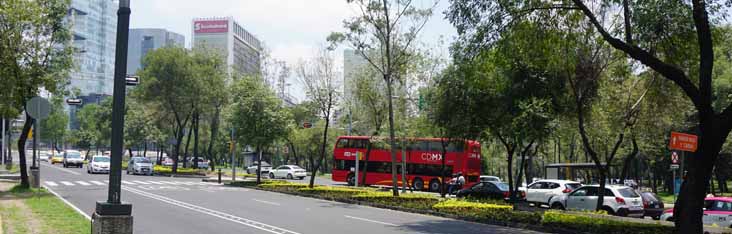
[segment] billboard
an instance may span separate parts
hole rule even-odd
[[[228,20],[205,20],[201,21],[194,21],[194,33],[224,33],[228,32],[228,28],[229,24]]]

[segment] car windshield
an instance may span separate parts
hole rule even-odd
[[[95,162],[109,162],[110,160],[110,158],[108,157],[94,157],[93,160]]]
[[[506,183],[493,183],[502,191],[509,191],[509,185]]]
[[[136,157],[135,162],[140,163],[151,163],[151,161],[149,159],[145,158],[137,158]]]
[[[81,154],[78,152],[68,152],[66,155],[67,158],[81,158]]]
[[[632,198],[640,197],[640,195],[632,189],[628,188],[621,188],[623,189],[618,189],[618,191],[621,195],[621,196],[625,197]]]
[[[651,201],[659,201],[659,200],[653,193],[647,192],[643,192],[645,193],[641,193],[641,195],[644,200]]]
[[[289,166],[293,169],[303,169],[298,166]],[[355,162],[354,163],[355,165]]]
[[[582,184],[576,183],[568,183],[567,185],[566,183],[566,188],[568,188],[572,190],[574,190],[582,186],[580,185]]]

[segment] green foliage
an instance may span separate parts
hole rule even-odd
[[[511,205],[470,202],[461,200],[449,199],[436,204],[432,208],[438,211],[466,217],[470,217],[474,219],[483,220],[526,223],[535,224],[541,222],[541,214],[530,212],[514,211]]]
[[[439,202],[439,198],[433,195],[429,194],[400,194],[400,196],[396,197],[390,192],[368,192],[355,195],[351,197],[356,200],[380,204],[389,206],[410,208],[415,209],[429,210],[431,207]]]
[[[578,214],[565,213],[557,211],[550,211],[545,212],[540,223],[545,226],[576,230],[577,231],[596,233],[600,234],[621,233],[639,233],[643,234],[666,233],[672,233],[675,227],[666,225],[645,223],[630,222],[615,220],[606,215]]]
[[[348,199],[355,195],[362,194],[368,192],[368,190],[362,189],[356,189],[339,187],[319,186],[320,187],[308,188],[302,188],[297,191],[310,194],[316,194],[323,197],[332,198],[337,198]]]
[[[191,175],[205,175],[205,170],[200,169],[186,168],[178,168],[176,174]],[[166,174],[172,174],[172,168],[170,167],[158,165],[154,165],[153,171],[157,173]]]
[[[236,135],[237,141],[243,145],[251,145],[260,148],[270,145],[287,134],[287,129],[290,119],[287,112],[283,110],[281,102],[267,86],[263,83],[261,79],[254,77],[241,77],[235,81],[231,92],[234,97],[233,102],[229,110],[228,120],[236,130]]]
[[[42,140],[47,140],[51,142],[54,146],[59,143],[62,143],[62,141],[67,132],[67,127],[69,120],[68,114],[63,110],[63,97],[60,95],[54,95],[50,101],[52,105],[51,112],[47,118],[41,121],[41,136]]]

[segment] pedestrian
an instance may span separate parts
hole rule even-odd
[[[457,182],[457,174],[452,174],[451,178],[448,183],[448,194],[452,194],[454,189]]]
[[[457,182],[455,188],[456,186],[458,190],[462,189],[465,183],[465,178],[462,174],[462,172],[458,172],[457,178]]]

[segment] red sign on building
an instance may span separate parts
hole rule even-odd
[[[671,149],[691,152],[695,152],[697,149],[698,136],[689,134],[674,132],[672,132],[669,147]]]
[[[204,21],[195,21],[194,24],[194,33],[224,33],[228,32],[228,28],[229,24],[228,20],[206,20]]]

